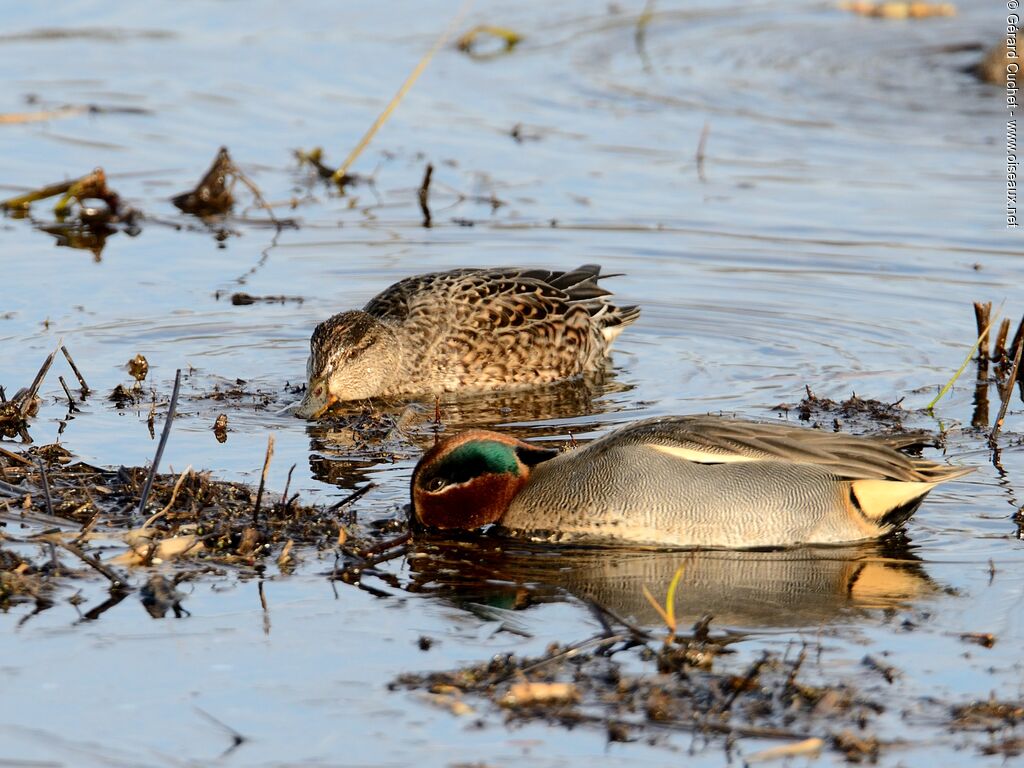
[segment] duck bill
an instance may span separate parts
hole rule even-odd
[[[312,394],[312,388],[307,390],[305,396],[295,411],[295,415],[299,418],[314,420],[318,419],[324,415],[339,399],[334,395],[329,393],[326,397],[315,398]]]

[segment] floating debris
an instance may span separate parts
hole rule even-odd
[[[36,415],[41,401],[38,396],[38,392],[51,366],[56,354],[56,349],[45,359],[29,387],[19,390],[11,399],[7,399],[2,387],[0,387],[0,439],[19,437],[23,442],[28,443],[32,442],[28,430],[28,419]]]
[[[128,362],[126,366],[129,373],[140,385],[147,377],[149,370],[149,364],[147,359],[142,354],[138,354]]]
[[[294,220],[280,220],[275,216],[272,206],[267,203],[258,187],[233,161],[226,147],[221,147],[210,167],[193,190],[175,196],[171,202],[182,211],[204,219],[224,216],[232,211],[235,201],[233,190],[236,183],[240,182],[249,189],[258,206],[266,211],[272,223],[279,228],[286,226],[297,226]]]
[[[193,190],[178,195],[172,198],[172,203],[184,212],[203,217],[226,214],[232,210],[235,201],[232,191],[239,174],[238,170],[231,158],[227,148],[221,147],[210,167]]]
[[[478,25],[468,30],[457,38],[455,45],[457,49],[474,58],[482,60],[491,59],[512,52],[523,39],[522,35],[508,28],[494,25]],[[488,47],[488,43],[498,42],[498,47]]]
[[[1024,721],[1024,701],[1000,701],[993,697],[985,701],[966,704],[953,707],[951,727],[962,730],[996,731],[1006,727],[1012,727]]]
[[[883,425],[895,430],[903,429],[903,420],[908,414],[902,407],[903,398],[891,403],[868,398],[862,398],[854,393],[846,400],[839,402],[814,395],[809,386],[805,386],[806,395],[797,405],[784,403],[775,406],[772,410],[788,413],[796,410],[799,419],[803,421],[812,421],[818,427],[825,428],[826,424],[836,432],[844,427],[840,419],[865,421],[871,426]],[[931,440],[925,440],[924,444],[929,444]]]
[[[133,220],[136,214],[135,210],[123,205],[120,196],[108,187],[105,174],[102,168],[97,168],[91,173],[74,180],[52,184],[24,194],[0,202],[0,208],[14,213],[27,213],[32,203],[60,195],[60,199],[54,207],[54,214],[61,220],[67,219],[75,210],[76,204],[79,217],[83,223],[94,224]],[[105,210],[98,209],[91,201],[100,201],[106,206]]]
[[[127,388],[121,384],[117,384],[111,392],[108,398],[119,409],[124,409],[130,406],[139,404],[144,399],[144,394],[141,388],[135,387]]]
[[[508,691],[500,702],[502,706],[515,708],[538,704],[545,705],[572,703],[579,701],[580,695],[577,685],[567,682],[519,682],[511,685]]]
[[[996,642],[996,637],[991,633],[963,633],[959,636],[962,641],[976,644],[986,648],[993,648]]]
[[[283,304],[289,302],[294,302],[301,305],[305,300],[303,297],[297,296],[274,295],[262,296],[254,296],[244,292],[236,292],[231,295],[230,300],[232,305],[237,306],[245,306],[254,304],[259,302],[268,303],[278,303]]]
[[[219,443],[223,443],[227,441],[228,421],[228,415],[221,413],[223,414],[218,415],[212,428],[216,439]]]

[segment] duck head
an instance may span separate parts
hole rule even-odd
[[[363,311],[351,311],[338,314],[319,324],[312,334],[307,369],[307,391],[295,414],[301,418],[320,418],[335,402],[365,399],[380,395],[385,389],[389,378],[395,375],[399,368],[400,349],[397,338],[391,329],[372,316]]]
[[[439,442],[424,455],[415,468],[412,479],[412,503],[414,516],[422,524],[432,528],[469,530],[498,522],[504,514],[515,496],[528,481],[532,467],[558,454],[557,450],[538,447],[499,433],[482,430],[472,430]]]

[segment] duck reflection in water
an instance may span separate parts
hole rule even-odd
[[[422,541],[408,561],[414,574],[409,590],[444,597],[479,612],[478,606],[511,609],[572,598],[594,602],[615,614],[646,627],[660,626],[661,618],[642,593],[645,586],[661,598],[680,565],[685,566],[677,591],[676,615],[683,627],[710,613],[716,625],[739,629],[796,628],[853,621],[879,609],[904,608],[941,591],[902,541],[896,538],[847,547],[808,547],[771,551],[734,551],[722,550],[661,552],[605,549],[563,549],[538,545],[517,546],[481,541]]]
[[[375,464],[389,464],[392,458],[411,458],[431,447],[439,434],[451,434],[469,429],[521,423],[528,426],[502,426],[504,432],[523,438],[563,437],[568,429],[582,431],[603,430],[609,425],[600,417],[622,411],[626,407],[624,395],[634,387],[617,380],[615,370],[605,369],[572,380],[521,391],[463,395],[448,394],[436,402],[431,399],[413,403],[377,401],[371,411],[363,404],[336,407],[331,418],[309,424],[310,450],[317,461],[311,462],[314,477],[335,485],[347,466],[354,464],[362,471],[372,469]],[[440,426],[434,422],[440,416]]]

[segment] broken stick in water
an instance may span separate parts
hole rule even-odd
[[[989,437],[989,447],[995,448],[997,439],[1006,415],[1020,367],[1022,350],[1024,350],[1024,339],[1016,345],[1012,367],[1006,381],[1000,391],[1001,404],[999,413]]]
[[[175,412],[180,389],[181,375],[181,369],[177,369],[171,398],[164,426],[154,459],[141,494],[138,510],[140,516],[144,511],[146,502],[150,493],[170,432]]]
[[[262,498],[265,488],[267,475],[274,451],[274,437],[272,433],[268,438],[267,448],[260,483],[258,489],[253,515],[253,525],[257,525],[258,521]]]
[[[60,349],[65,357],[77,379],[81,387],[83,398],[89,394],[90,390],[83,376],[75,363],[65,345],[61,345]]]

